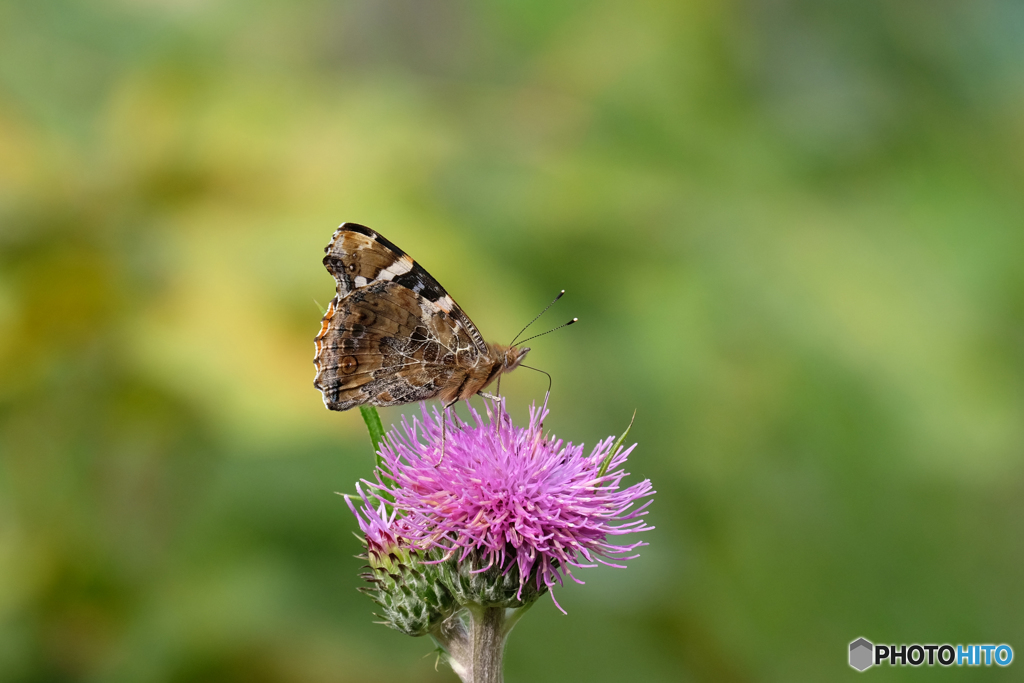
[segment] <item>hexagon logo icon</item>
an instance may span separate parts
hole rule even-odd
[[[859,638],[849,644],[849,665],[855,669],[862,672],[873,665],[873,644],[863,638]]]

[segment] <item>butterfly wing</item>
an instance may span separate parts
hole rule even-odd
[[[379,406],[395,405],[433,398],[450,382],[453,375],[471,362],[476,353],[471,341],[453,321],[422,296],[394,282],[380,281],[356,290],[328,310],[321,334],[316,338],[317,354],[315,360],[317,372],[313,385],[322,392],[325,405],[331,410],[344,410],[367,403]]]
[[[324,265],[336,280],[337,290],[335,305],[355,290],[378,281],[388,281],[409,289],[449,315],[468,336],[479,353],[487,354],[487,346],[475,325],[439,283],[407,254],[377,232],[363,225],[352,223],[343,223],[335,232],[325,250]]]
[[[474,325],[437,282],[395,246],[366,227],[344,224],[336,233],[328,247],[324,263],[337,280],[339,293],[331,301],[316,339],[316,376],[313,385],[322,392],[325,405],[331,410],[344,410],[367,403],[383,407],[434,398],[460,374],[473,365],[481,352],[476,339],[487,349]]]

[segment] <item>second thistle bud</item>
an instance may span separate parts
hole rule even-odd
[[[423,564],[416,552],[397,545],[385,550],[372,548],[368,542],[366,555],[361,556],[368,560],[367,571],[360,576],[372,585],[359,589],[371,597],[383,610],[378,615],[386,625],[408,635],[421,636],[434,631],[451,614],[455,607],[453,598],[445,586],[440,580],[437,565]]]
[[[364,505],[357,511],[351,500],[345,498],[358,520],[364,535],[365,553],[359,557],[367,561],[366,570],[361,576],[371,585],[359,589],[371,597],[383,610],[378,615],[386,625],[408,635],[421,636],[434,631],[456,609],[452,596],[440,579],[437,564],[424,564],[422,554],[410,548],[394,527],[394,518],[389,519],[383,504],[376,510],[363,495]]]

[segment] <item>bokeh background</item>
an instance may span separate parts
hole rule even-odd
[[[545,319],[548,326],[579,315],[581,324],[532,343],[531,361],[555,375],[549,428],[578,443],[620,433],[637,408],[632,481],[649,476],[658,490],[642,555],[625,571],[602,568],[558,593],[568,617],[543,600],[510,637],[506,675],[512,681],[819,681],[852,679],[846,644],[861,635],[877,643],[1008,643],[1024,654],[1024,462],[1024,8],[1013,0],[641,0],[636,2],[413,0],[5,0],[0,9],[0,682],[250,683],[456,680],[449,670],[435,671],[430,644],[372,624],[371,601],[358,594],[356,524],[339,496],[372,468],[368,439],[357,413],[328,413],[312,385],[312,338],[334,285],[319,260],[335,225],[350,219],[377,228],[440,279],[492,341],[507,341],[562,287],[569,293]],[[501,384],[519,417],[547,386],[543,376],[521,370]],[[1024,662],[1003,670],[943,669],[946,680],[1010,680]],[[871,670],[874,681],[915,680],[938,673],[904,668]]]

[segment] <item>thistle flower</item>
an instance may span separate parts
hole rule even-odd
[[[359,589],[371,597],[383,610],[378,615],[384,624],[407,635],[420,636],[436,632],[455,609],[454,599],[441,580],[439,569],[435,564],[422,562],[420,553],[411,548],[400,532],[400,522],[396,522],[394,511],[389,516],[383,501],[375,508],[357,484],[356,489],[363,503],[358,510],[349,496],[345,496],[346,501],[355,516],[364,535],[365,554],[360,556],[368,561],[367,571],[361,575],[371,586]]]
[[[364,535],[367,559],[375,565],[389,567],[393,564],[392,557],[396,560],[407,558],[409,550],[402,545],[395,521],[395,513],[388,514],[385,504],[381,502],[375,508],[357,483],[356,490],[362,501],[361,509],[357,510],[350,497],[346,494],[344,497],[360,528]]]
[[[471,406],[469,423],[450,413],[443,459],[441,455],[442,417],[436,409],[431,414],[424,406],[422,419],[403,420],[401,431],[393,430],[379,448],[383,466],[377,482],[363,481],[378,494],[392,496],[404,539],[423,552],[443,552],[448,566],[441,576],[460,603],[468,600],[489,606],[521,607],[569,577],[581,584],[571,569],[602,564],[620,567],[643,542],[615,545],[608,538],[652,529],[642,519],[651,500],[637,506],[637,502],[654,494],[649,479],[621,489],[626,472],[620,469],[635,446],[613,452],[614,436],[601,441],[585,456],[583,445],[574,445],[542,433],[547,407],[531,407],[528,427],[515,427],[502,404],[497,425],[482,418]],[[488,589],[470,596],[475,574],[493,577]],[[496,583],[506,588],[505,594],[495,594]]]

